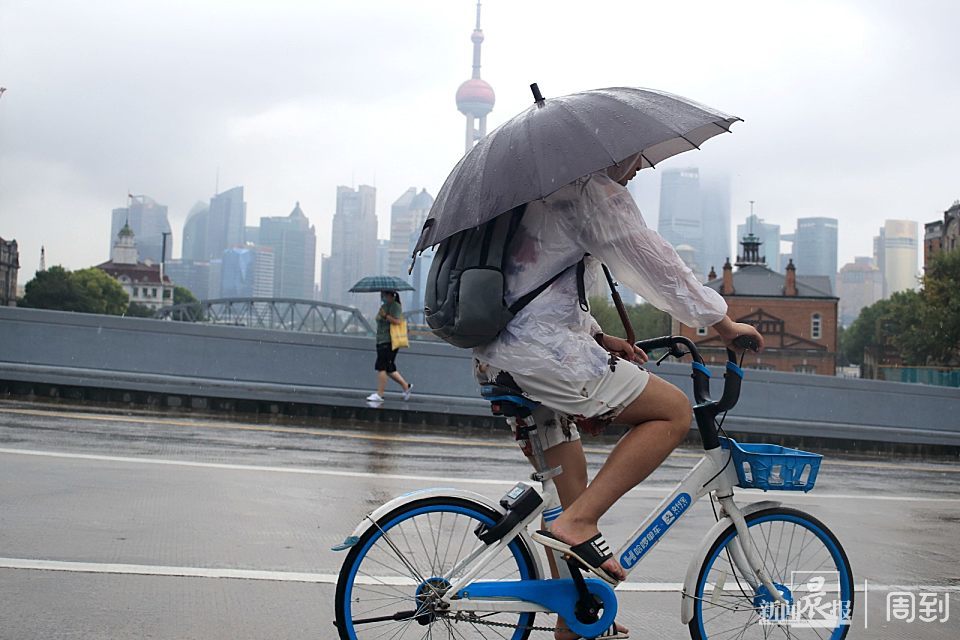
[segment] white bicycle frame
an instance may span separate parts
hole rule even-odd
[[[759,552],[750,535],[745,516],[755,511],[779,504],[771,501],[754,503],[742,509],[733,501],[733,488],[737,481],[737,475],[728,449],[717,448],[705,452],[704,456],[644,520],[614,556],[628,575],[636,567],[697,500],[713,492],[721,505],[720,520],[705,536],[698,551],[690,561],[683,589],[682,621],[687,624],[693,615],[694,594],[700,566],[712,542],[732,521],[737,531],[736,544],[730,547],[731,556],[741,576],[755,590],[762,584],[779,602],[785,602],[765,569]],[[533,479],[540,480],[543,503],[501,539],[489,545],[479,546],[445,575],[451,584],[441,599],[445,610],[452,612],[545,612],[550,610],[540,605],[518,599],[454,597],[469,585],[517,535],[525,535],[526,527],[544,512],[561,506],[552,478],[561,471],[557,469],[533,474]],[[539,469],[545,468],[542,450],[537,435],[531,431],[530,440]],[[568,571],[565,562],[556,562],[562,578]]]

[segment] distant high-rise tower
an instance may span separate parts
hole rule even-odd
[[[675,247],[686,245],[687,258],[700,268],[696,275],[702,279],[710,267],[718,268],[723,265],[703,264],[704,255],[702,197],[700,186],[700,177],[698,168],[684,168],[682,169],[667,169],[661,175],[660,205],[659,210],[658,233]]]
[[[161,262],[161,253],[163,246],[163,234],[172,232],[167,215],[167,207],[144,195],[129,195],[129,207],[113,209],[112,213],[111,236],[111,249],[121,229],[128,225],[135,235],[140,259],[147,260],[157,263]],[[168,241],[166,245],[166,260],[172,259],[172,242]]]
[[[885,220],[878,236],[874,236],[874,253],[875,261],[883,276],[883,297],[887,298],[894,293],[905,290],[916,290],[919,285],[918,271],[919,247],[918,222],[907,220]]]
[[[294,298],[309,299],[313,298],[316,260],[316,236],[314,227],[309,223],[298,202],[288,216],[268,217],[261,218],[258,234],[260,247],[271,248],[273,255],[273,283],[272,295],[281,298]]]
[[[828,276],[830,283],[832,296],[836,290],[836,281],[838,254],[838,219],[825,217],[811,217],[807,218],[798,218],[796,232],[780,237],[792,242],[792,259],[798,269],[807,274],[818,276]]]
[[[364,312],[375,311],[380,303],[375,297],[367,294],[351,294],[347,290],[362,277],[376,274],[378,263],[377,217],[375,211],[376,188],[366,185],[360,185],[356,190],[345,186],[338,186],[336,212],[332,220],[331,254],[322,261],[322,293],[323,301],[360,307]]]
[[[490,84],[480,78],[481,54],[481,44],[485,38],[480,27],[480,19],[481,5],[478,0],[476,12],[476,25],[471,37],[473,44],[473,56],[472,75],[470,79],[461,84],[456,93],[456,101],[458,110],[466,116],[465,154],[471,150],[475,142],[486,135],[486,116],[493,108],[495,101],[495,94]]]
[[[217,194],[211,198],[207,215],[206,235],[205,240],[207,259],[221,259],[225,250],[236,247],[242,247],[244,242],[246,206],[242,185]]]

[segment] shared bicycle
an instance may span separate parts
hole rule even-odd
[[[537,614],[559,614],[570,630],[584,638],[596,638],[612,626],[618,610],[617,591],[569,558],[557,557],[561,576],[552,580],[528,531],[530,523],[554,520],[562,510],[553,480],[563,469],[547,469],[531,415],[537,404],[511,387],[487,385],[481,390],[496,414],[516,419],[517,438],[529,441],[537,470],[496,501],[470,491],[446,488],[425,489],[397,497],[367,515],[336,550],[348,552],[341,569],[335,596],[335,625],[342,640],[429,638],[526,638],[535,630],[553,631],[553,626],[537,626]],[[769,499],[737,505],[735,488],[810,492],[817,478],[821,456],[776,445],[739,443],[723,435],[721,415],[736,405],[744,373],[729,349],[720,400],[709,398],[710,373],[695,345],[683,336],[666,336],[636,343],[648,353],[663,348],[669,356],[692,358],[693,412],[705,454],[613,554],[629,575],[678,524],[697,500],[708,497],[717,519],[689,560],[680,595],[680,618],[694,640],[783,638],[840,640],[846,636],[853,613],[854,587],[850,563],[837,537],[814,516]]]

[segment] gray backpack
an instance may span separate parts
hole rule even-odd
[[[425,320],[435,335],[453,345],[462,348],[472,348],[493,341],[516,314],[562,275],[566,269],[508,306],[505,301],[505,276],[503,270],[509,248],[525,210],[526,204],[478,226],[460,232],[440,242],[427,278],[424,305]],[[582,260],[576,266],[578,273],[578,289],[581,307],[587,310],[583,282],[584,264]]]

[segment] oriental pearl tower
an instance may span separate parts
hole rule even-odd
[[[465,154],[473,148],[474,143],[486,134],[486,116],[493,108],[495,101],[495,94],[490,84],[480,78],[481,45],[484,39],[480,24],[481,5],[478,0],[476,11],[476,25],[471,37],[473,44],[473,58],[472,75],[470,79],[461,84],[456,93],[456,102],[458,110],[466,116]]]

